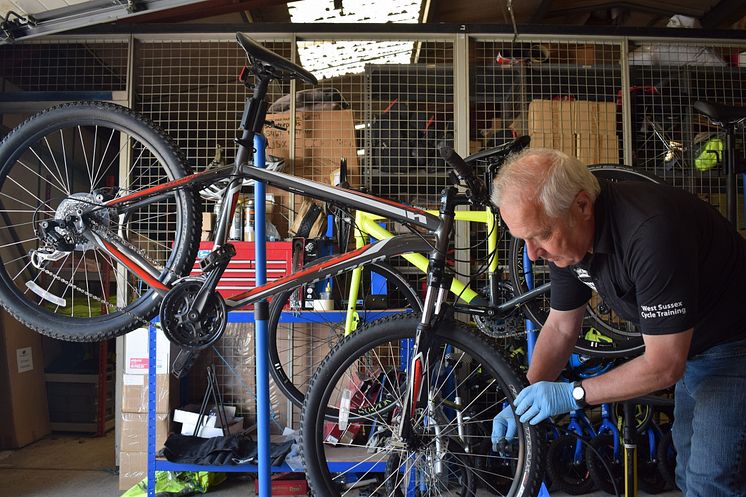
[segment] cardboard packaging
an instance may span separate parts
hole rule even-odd
[[[128,333],[124,336],[125,344],[125,374],[138,374],[147,375],[149,362],[149,332],[148,328],[138,328]],[[170,362],[170,351],[171,345],[162,330],[158,329],[156,332],[156,374],[168,374]]]
[[[616,132],[616,104],[611,102],[575,101],[563,100],[534,100],[529,104],[528,121],[532,147],[553,148],[575,157],[585,164],[613,163],[619,163],[619,144]]]
[[[0,420],[0,449],[12,449],[22,447],[42,438],[50,433],[50,425],[44,375],[41,336],[24,326],[3,310],[0,314]]]
[[[123,374],[122,401],[122,412],[127,413],[148,413],[148,376],[141,374]],[[159,374],[156,378],[156,413],[169,413],[169,375]]]
[[[326,183],[331,172],[340,167],[340,158],[347,159],[348,177],[352,187],[356,187],[356,183],[359,176],[359,165],[355,132],[354,114],[352,110],[331,110],[329,111],[298,111],[295,115],[295,159],[292,167],[295,175]],[[267,114],[267,119],[287,129],[265,128],[264,132],[268,140],[267,153],[279,157],[290,159],[290,113]]]
[[[148,446],[148,414],[132,413],[122,413],[122,420],[120,438],[120,452],[147,452]],[[169,430],[169,414],[156,414],[156,451],[160,449],[163,445],[168,436]]]
[[[129,489],[147,476],[147,452],[140,451],[138,452],[120,452],[119,475],[119,490],[124,491]]]

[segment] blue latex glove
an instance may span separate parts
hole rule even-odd
[[[493,419],[493,424],[491,438],[492,443],[494,448],[502,440],[511,441],[516,435],[517,427],[512,407],[508,405]]]
[[[553,382],[541,381],[524,388],[516,398],[514,402],[516,415],[520,416],[520,422],[535,425],[550,417],[569,412],[580,407],[572,396],[573,384],[565,382]]]

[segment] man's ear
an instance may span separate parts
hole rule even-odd
[[[580,191],[576,196],[574,200],[574,204],[577,213],[581,219],[587,220],[591,218],[593,214],[593,203],[589,194],[585,191]]]

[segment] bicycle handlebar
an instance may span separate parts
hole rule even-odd
[[[439,150],[441,156],[456,172],[460,179],[464,182],[471,192],[471,198],[480,203],[486,203],[489,201],[486,187],[483,181],[476,177],[472,167],[468,164],[449,146],[442,146]]]

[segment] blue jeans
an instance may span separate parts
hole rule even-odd
[[[746,497],[746,340],[715,346],[689,360],[683,378],[676,383],[674,421],[672,431],[674,445],[677,451],[676,482],[686,497]]]

